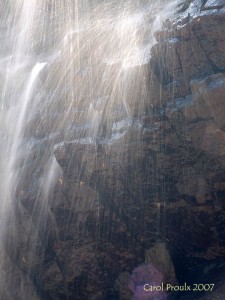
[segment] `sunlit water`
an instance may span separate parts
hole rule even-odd
[[[36,223],[43,227],[46,218],[51,218],[47,205],[48,198],[60,173],[57,163],[53,158],[54,144],[65,140],[86,139],[91,143],[97,140],[112,143],[124,134],[134,117],[138,125],[138,116],[147,96],[148,79],[145,69],[140,67],[149,63],[151,46],[155,43],[154,32],[159,29],[166,17],[173,13],[176,2],[154,1],[107,1],[67,0],[63,1],[13,0],[4,1],[0,0],[1,47],[0,52],[0,133],[1,139],[0,156],[0,236],[1,242],[8,229],[6,224],[10,223],[12,232],[15,225],[13,220],[15,207],[28,191],[33,190],[33,182],[20,185],[21,178],[28,163],[32,163],[32,154],[36,148],[47,140],[47,145],[43,152],[33,156],[34,165],[32,175],[36,172],[36,164],[45,166],[39,169],[39,179],[33,193],[36,197],[36,207],[40,218]],[[46,157],[45,163],[41,159],[41,154]],[[29,235],[29,228],[26,228],[25,234]],[[158,212],[158,224],[160,217]]]

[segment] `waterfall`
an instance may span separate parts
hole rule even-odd
[[[5,144],[3,145],[7,147],[7,153],[4,153],[4,160],[6,164],[4,167],[4,171],[6,180],[2,187],[2,194],[1,192],[2,202],[1,200],[2,209],[4,212],[4,207],[8,205],[11,200],[11,196],[13,189],[16,184],[15,172],[15,164],[18,158],[19,154],[19,147],[23,133],[24,120],[26,116],[27,110],[28,105],[32,98],[32,94],[35,89],[35,85],[39,74],[46,64],[47,63],[37,63],[33,68],[30,75],[26,86],[21,96],[20,96],[16,105],[12,110],[14,115],[8,120],[11,124],[5,124],[6,126],[11,127],[12,133],[11,131],[11,136],[7,141],[7,137],[5,140]]]
[[[132,124],[139,124],[139,115],[144,108],[144,103],[148,96],[148,75],[147,68],[150,58],[150,50],[155,41],[154,32],[160,28],[163,19],[173,13],[177,1],[170,1],[167,6],[162,0],[157,3],[153,1],[95,1],[69,0],[63,1],[11,0],[7,2],[0,0],[0,21],[2,48],[0,52],[0,132],[1,139],[0,154],[0,245],[19,270],[12,270],[0,278],[0,296],[10,295],[8,299],[15,299],[16,291],[20,291],[19,300],[31,299],[35,293],[30,286],[37,284],[38,280],[34,274],[39,261],[35,256],[45,255],[38,248],[51,247],[51,238],[55,233],[54,218],[48,206],[48,202],[51,197],[55,186],[62,184],[60,180],[61,172],[53,156],[54,144],[66,141],[85,140],[92,144],[101,141],[109,145],[120,138]],[[12,291],[6,291],[17,275],[22,276],[29,286],[24,293],[24,280]],[[8,263],[4,266],[3,258],[0,257],[2,270],[7,269]],[[160,222],[160,207],[158,207],[157,223]],[[45,241],[41,234],[48,230]],[[39,294],[44,293],[43,288],[39,287]],[[7,281],[7,286],[3,287]]]

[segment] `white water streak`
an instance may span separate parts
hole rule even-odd
[[[37,63],[33,68],[30,75],[26,86],[16,106],[17,108],[14,112],[13,118],[8,119],[8,122],[13,122],[13,124],[9,124],[13,131],[13,136],[9,137],[5,141],[5,146],[7,150],[9,148],[8,153],[4,152],[4,164],[3,162],[4,171],[2,167],[2,172],[4,172],[4,176],[3,184],[1,187],[1,196],[2,200],[1,203],[3,211],[9,206],[12,199],[13,193],[16,183],[16,176],[15,163],[19,157],[18,150],[23,134],[24,121],[25,121],[27,113],[27,109],[32,98],[36,85],[38,77],[42,69],[45,67],[46,63]]]

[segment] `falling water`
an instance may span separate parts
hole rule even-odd
[[[46,219],[51,219],[51,212],[47,210],[48,200],[60,174],[57,163],[52,157],[54,144],[64,141],[87,139],[92,143],[99,139],[110,143],[120,138],[133,122],[133,118],[137,121],[147,95],[148,78],[144,66],[149,62],[151,46],[155,43],[154,31],[160,28],[163,18],[172,13],[177,1],[170,1],[167,5],[162,1],[124,1],[90,1],[74,0],[60,1],[12,0],[7,2],[0,0],[1,31],[0,36],[2,44],[0,52],[0,97],[1,117],[0,122],[1,146],[0,171],[1,175],[0,190],[0,207],[1,227],[0,232],[1,246],[5,235],[12,247],[16,247],[15,239],[17,222],[15,212],[19,206],[23,211],[20,201],[25,201],[27,210],[30,202],[34,201],[32,215],[38,215],[35,222],[42,229],[37,231],[37,237],[29,237],[33,223],[22,224],[26,241],[33,248],[37,247],[39,237],[44,226],[50,226]],[[24,254],[23,260],[25,265],[32,257]],[[0,284],[5,285],[2,278]],[[158,208],[158,223],[160,217]],[[26,182],[23,181],[26,173]],[[10,230],[15,233],[8,234]]]
[[[15,185],[16,178],[14,178],[15,166],[16,161],[18,157],[19,147],[21,140],[23,132],[24,120],[25,119],[29,102],[32,98],[32,94],[35,88],[36,81],[40,72],[44,67],[46,63],[37,63],[33,68],[30,75],[26,86],[25,87],[24,91],[20,92],[23,93],[19,96],[18,103],[16,103],[16,107],[10,108],[13,111],[9,113],[14,115],[9,116],[10,124],[6,124],[6,126],[11,127],[12,132],[10,133],[11,135],[9,139],[5,138],[8,148],[6,153],[4,153],[4,161],[6,162],[6,166],[4,166],[4,169],[6,180],[1,188],[6,190],[1,193],[6,197],[2,200],[1,204],[5,206],[8,203],[4,203],[10,201],[11,195],[13,189],[13,185]],[[17,118],[14,117],[17,116]]]

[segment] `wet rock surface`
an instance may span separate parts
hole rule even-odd
[[[12,275],[19,291],[23,285],[24,294],[14,294],[6,282],[1,294],[2,299],[80,300],[137,299],[155,299],[156,295],[143,295],[140,290],[144,280],[156,280],[171,283],[215,283],[215,290],[210,294],[163,293],[156,299],[223,299],[224,288],[222,283],[224,279],[225,225],[225,108],[224,104],[225,80],[225,1],[210,1],[186,1],[175,18],[165,22],[164,28],[156,34],[157,42],[153,48],[150,63],[141,67],[147,79],[140,88],[145,90],[145,98],[140,108],[135,103],[138,97],[143,97],[139,89],[135,95],[129,97],[129,103],[133,110],[132,120],[125,120],[124,112],[116,113],[109,122],[112,128],[103,130],[101,138],[92,142],[80,138],[87,131],[82,103],[79,103],[79,111],[74,112],[73,126],[66,132],[67,118],[63,118],[67,105],[66,100],[55,115],[49,107],[46,114],[38,113],[28,120],[29,130],[25,130],[21,158],[22,163],[18,167],[20,178],[16,191],[17,204],[15,208],[15,229],[10,228],[6,244],[4,271]],[[56,160],[53,164],[54,177],[51,188],[46,195],[43,187],[46,179],[41,175],[50,165],[49,158],[54,156]],[[131,70],[131,85],[136,80]],[[40,224],[39,214],[45,222]],[[76,76],[88,76],[82,73]]]

